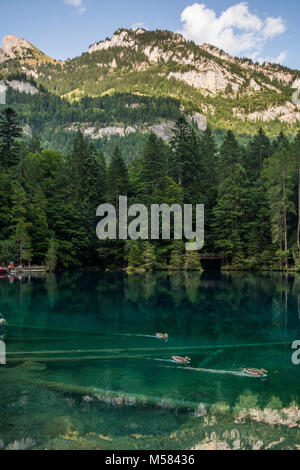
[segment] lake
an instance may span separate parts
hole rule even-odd
[[[0,309],[9,324],[0,334],[7,351],[7,365],[0,365],[0,449],[149,449],[153,450],[222,449],[300,449],[300,366],[292,362],[292,343],[300,338],[300,275],[280,273],[195,273],[190,272],[135,274],[116,272],[78,272],[64,274],[0,279]],[[247,377],[242,372],[244,368],[265,368],[268,372],[264,378]],[[174,355],[189,356],[192,362],[185,367],[171,361]],[[155,339],[156,332],[169,333],[169,341]]]

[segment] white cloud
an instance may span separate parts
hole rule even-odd
[[[268,17],[266,20],[264,30],[263,32],[266,39],[271,39],[277,35],[279,35],[286,31],[284,30],[286,29],[283,21],[281,17],[276,18]]]
[[[286,60],[287,56],[287,51],[283,51],[276,57],[269,57],[271,56],[264,57],[260,57],[256,58],[257,62],[258,62],[261,64],[265,63],[263,62],[268,62],[272,63],[281,64]]]
[[[83,4],[83,0],[64,0],[64,3],[69,6],[75,7],[77,10],[80,15],[86,11],[86,7]]]
[[[233,55],[242,55],[250,57],[257,57],[261,55],[266,41],[272,39],[276,36],[282,34],[286,29],[284,22],[281,17],[275,18],[271,17],[261,18],[257,15],[249,11],[248,3],[244,2],[231,6],[218,17],[212,9],[207,8],[205,4],[194,3],[194,4],[185,8],[181,15],[181,20],[184,24],[181,32],[185,38],[192,40],[198,44],[208,43],[220,48]],[[282,60],[282,54],[278,57]]]

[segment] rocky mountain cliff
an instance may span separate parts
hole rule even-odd
[[[176,70],[170,71],[166,78],[174,78],[184,82],[197,89],[214,94],[225,91],[228,86],[232,86],[232,91],[236,93],[246,84],[249,92],[265,89],[278,90],[277,83],[292,86],[297,73],[266,62],[263,67],[258,64],[253,64],[250,60],[234,58],[217,48],[206,44],[199,46],[185,40],[182,35],[172,33],[168,31],[150,32],[143,29],[131,30],[123,30],[119,29],[110,39],[96,43],[89,47],[89,54],[101,51],[113,50],[116,56],[110,66],[113,70],[123,63],[126,56],[126,50],[130,49],[140,54],[140,60],[131,65],[138,70],[147,70],[156,64],[173,65]],[[99,67],[105,67],[105,64],[98,64]],[[257,74],[262,74],[258,79]],[[272,87],[270,80],[274,82]]]
[[[4,38],[2,44],[2,48],[0,48],[0,64],[11,59],[31,64],[34,64],[38,67],[42,63],[50,61],[51,62],[54,60],[48,56],[24,39],[18,37],[11,34],[7,34]]]
[[[220,129],[232,128],[241,134],[253,134],[262,123],[267,133],[274,134],[280,129],[291,133],[300,127],[300,105],[292,102],[293,91],[300,87],[300,72],[275,64],[266,63],[261,65],[248,59],[236,58],[209,44],[198,46],[181,35],[166,31],[155,31],[119,29],[111,38],[95,43],[79,57],[63,62],[52,59],[24,40],[11,35],[5,36],[0,54],[0,76],[8,85],[11,78],[16,79],[18,74],[36,82],[31,85],[59,98],[74,108],[80,106],[89,111],[66,121],[62,128],[69,132],[80,125],[86,134],[95,139],[116,134],[122,137],[132,133],[154,129],[167,138],[174,119],[182,112],[192,119],[200,129],[204,128],[207,121],[212,127]]]

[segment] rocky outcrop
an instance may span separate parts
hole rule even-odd
[[[217,67],[206,71],[200,72],[193,70],[186,72],[172,72],[168,75],[168,79],[174,78],[180,81],[183,81],[189,85],[197,89],[206,89],[212,93],[215,94],[220,91],[224,91],[228,85],[231,85],[233,90],[238,90],[240,86],[240,83],[234,82],[231,81],[232,77],[228,74],[222,72],[222,70]]]
[[[80,129],[84,135],[89,137],[93,139],[100,139],[104,137],[110,137],[114,135],[118,135],[124,137],[131,133],[137,132],[137,128],[134,126],[123,127],[121,126],[109,126],[101,128],[98,128],[90,126],[86,127],[84,126]],[[79,127],[76,125],[71,125],[67,130],[75,132]]]
[[[29,83],[23,82],[21,81],[14,80],[10,81],[0,81],[0,86],[1,90],[5,91],[9,88],[11,88],[22,93],[31,94],[29,95],[34,95],[38,93],[38,89]]]
[[[298,78],[294,80],[292,84],[292,88],[295,89],[300,89],[300,78]]]
[[[251,89],[255,91],[259,91],[261,90],[261,86],[259,85],[258,84],[253,78],[252,80],[251,78],[250,83],[249,85]]]
[[[103,50],[107,50],[111,48],[117,47],[126,48],[133,48],[138,49],[142,34],[146,33],[146,29],[140,28],[136,30],[131,30],[121,29],[117,30],[110,39],[108,38],[104,41],[97,42],[90,46],[88,50],[90,54],[97,51]],[[185,40],[182,35],[169,32],[170,31],[164,31],[166,37],[174,43],[185,42]]]
[[[173,134],[174,122],[171,121],[157,124],[151,126],[147,129],[143,130],[143,132],[152,132],[164,140],[167,141],[171,138]]]
[[[32,64],[30,65],[48,62],[55,62],[52,58],[48,56],[24,39],[23,39],[11,34],[7,34],[4,38],[2,44],[2,49],[0,49],[0,63],[12,59],[19,60],[25,62]]]
[[[134,39],[130,39],[128,32],[126,31],[119,32],[117,31],[112,37],[111,39],[107,39],[105,40],[106,41],[98,42],[89,47],[88,51],[90,54],[97,51],[103,50],[107,50],[114,47],[127,47],[125,48],[134,47],[135,43]]]
[[[207,129],[207,122],[206,117],[199,113],[196,113],[191,116],[190,117],[191,121],[195,123],[197,126],[199,130],[204,131]]]
[[[32,52],[34,48],[33,47],[30,43],[23,39],[17,37],[11,34],[9,34],[4,37],[2,44],[2,50],[6,57],[11,59],[18,58],[22,58],[29,55],[27,54],[31,52]]]
[[[0,48],[0,64],[4,62],[4,61],[8,59],[8,58],[2,48]]]
[[[291,124],[300,121],[300,106],[296,106],[291,102],[286,102],[284,105],[270,108],[264,111],[259,112],[255,112],[248,115],[248,119],[251,121],[264,121],[262,122],[272,121],[278,118],[282,122],[290,123]]]
[[[233,57],[216,47],[206,43],[201,46],[201,49],[208,52],[216,57],[221,58],[219,59],[224,60],[232,63],[236,63],[236,59],[233,58]]]
[[[167,51],[165,52],[157,46],[153,47],[151,46],[153,45],[148,45],[143,51],[144,54],[148,57],[149,61],[153,63],[157,63],[162,60],[162,61],[167,62],[171,59],[174,54],[173,51]]]
[[[172,121],[167,121],[165,122],[159,123],[151,125],[137,126],[138,125],[124,127],[120,126],[110,126],[99,128],[88,125],[90,124],[80,125],[80,127],[83,134],[93,139],[100,139],[104,137],[110,138],[114,135],[118,135],[122,137],[125,137],[132,133],[138,132],[143,133],[147,133],[152,132],[167,142],[172,136],[175,123]],[[74,124],[67,129],[69,131],[76,132],[78,129],[78,124]]]

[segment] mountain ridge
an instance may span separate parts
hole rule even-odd
[[[158,126],[165,131],[182,113],[189,117],[198,116],[201,130],[207,120],[210,127],[223,130],[232,129],[238,133],[253,135],[262,124],[267,134],[276,135],[280,130],[294,134],[300,126],[300,106],[292,102],[293,89],[300,88],[300,71],[267,62],[263,64],[254,63],[251,59],[233,57],[214,46],[207,44],[199,45],[187,40],[180,34],[165,30],[148,31],[141,28],[135,30],[120,28],[109,38],[94,43],[81,55],[63,62],[50,58],[26,41],[10,35],[6,36],[0,57],[6,55],[0,66],[0,78],[8,84],[11,79],[34,80],[33,86],[40,90],[39,95],[46,92],[49,100],[55,100],[59,125],[54,129],[69,133],[79,125],[87,136],[96,139],[116,134],[122,137],[140,131],[144,132]],[[60,106],[64,108],[69,107],[68,118],[58,110]],[[54,96],[62,100],[60,105],[57,100]]]
[[[37,63],[41,63],[50,61],[51,62],[56,60],[48,56],[39,49],[26,40],[12,34],[7,34],[3,39],[2,43],[2,47],[0,49],[0,64],[11,59],[13,60],[28,61],[36,61]]]

